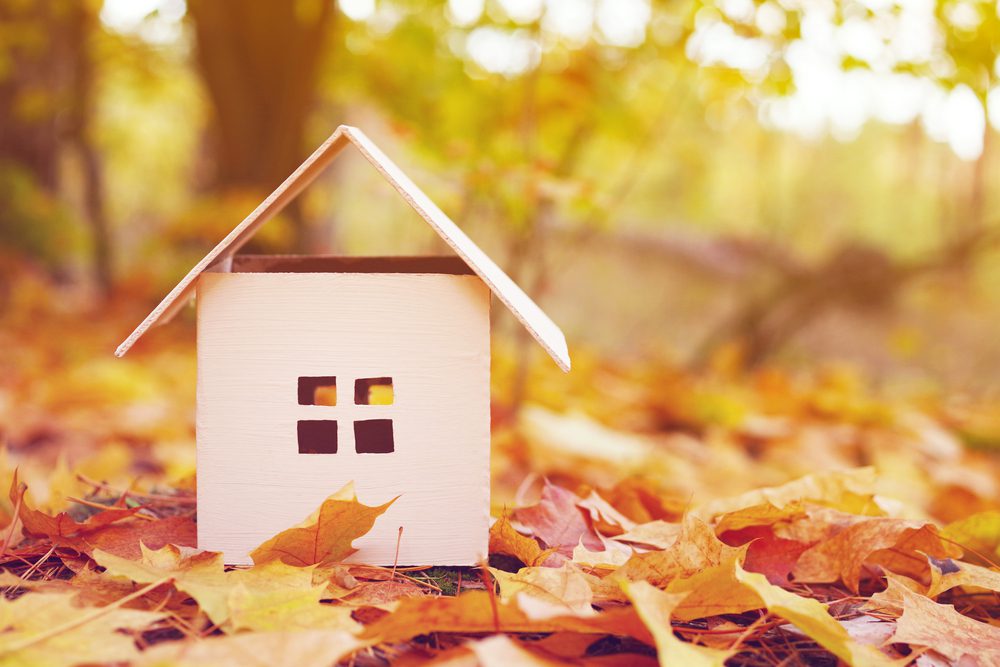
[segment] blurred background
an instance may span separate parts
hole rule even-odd
[[[993,0],[674,0],[255,0],[0,0],[0,435],[12,448],[72,452],[74,443],[157,443],[156,466],[191,460],[194,358],[192,314],[146,338],[124,362],[110,353],[175,282],[342,122],[362,127],[565,328],[578,369],[563,379],[499,311],[495,367],[499,421],[525,403],[580,407],[600,423],[628,431],[700,430],[707,424],[741,425],[774,407],[768,401],[805,376],[810,410],[869,416],[866,392],[917,402],[977,447],[995,447],[1000,366],[1000,236],[997,139],[1000,118],[1000,16]],[[347,153],[286,214],[268,224],[252,243],[254,251],[407,254],[441,251],[438,240],[358,156]]]

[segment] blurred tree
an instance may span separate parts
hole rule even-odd
[[[93,104],[94,72],[89,40],[95,28],[97,3],[87,0],[23,1],[3,0],[0,4],[0,25],[3,37],[0,41],[0,161],[6,162],[6,183],[0,184],[6,194],[29,198],[34,187],[56,200],[66,197],[61,162],[69,146],[79,160],[84,213],[91,226],[92,263],[96,283],[105,294],[112,288],[112,247],[103,199],[102,164],[89,136]],[[38,207],[4,197],[9,208],[0,228],[10,243],[51,262],[65,253],[66,247],[45,247],[47,242],[65,246],[66,232],[39,233],[38,225],[64,226],[69,221],[56,204],[47,208],[51,214],[23,219],[16,212],[30,209],[38,213]]]
[[[307,122],[314,100],[321,57],[335,23],[334,4],[328,0],[261,0],[249,3],[238,0],[188,0],[188,10],[194,24],[196,39],[196,61],[206,87],[213,111],[210,128],[214,173],[210,186],[216,190],[245,189],[266,194],[288,176],[303,159]],[[292,206],[288,212],[294,226],[294,247],[303,251],[309,244],[308,231],[298,206]]]

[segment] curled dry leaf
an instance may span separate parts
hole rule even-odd
[[[720,564],[737,553],[742,554],[742,550],[726,545],[717,538],[713,529],[697,517],[690,515],[685,518],[673,543],[663,550],[634,554],[614,575],[617,579],[631,581],[646,581],[661,588],[666,586],[675,579],[686,578],[706,569]]]
[[[927,571],[926,559],[920,554],[928,554],[937,558],[961,557],[962,550],[941,539],[933,525],[893,518],[873,518],[848,527],[830,539],[820,543],[804,552],[798,560],[794,570],[795,580],[805,582],[828,582],[843,581],[853,592],[858,590],[863,568],[866,563],[879,564],[889,570],[902,574],[917,574]]]
[[[884,608],[895,608],[902,611],[892,639],[893,643],[904,643],[914,647],[926,647],[956,663],[964,659],[981,667],[995,667],[1000,665],[1000,628],[970,618],[960,613],[950,604],[939,604],[912,590],[900,578],[889,575],[887,590],[872,596],[872,605]]]
[[[542,549],[537,540],[519,533],[510,522],[508,517],[504,515],[495,521],[490,529],[489,540],[489,553],[503,554],[515,557],[527,566],[534,566],[552,562],[555,549]]]
[[[84,522],[78,522],[65,512],[52,516],[38,510],[30,508],[24,498],[28,486],[18,480],[18,474],[15,470],[9,493],[10,502],[16,507],[20,505],[17,517],[21,520],[24,533],[35,536],[42,536],[54,539],[74,537],[97,530],[135,514],[140,508],[129,508],[122,506],[109,507],[90,516]]]
[[[328,562],[340,562],[357,551],[353,546],[353,541],[369,531],[378,517],[394,502],[395,498],[380,506],[366,506],[358,501],[352,482],[326,499],[316,511],[296,526],[283,531],[262,544],[251,553],[251,557],[256,564],[277,560],[293,566],[307,566]]]
[[[596,614],[591,605],[594,598],[591,586],[586,576],[570,563],[564,563],[560,568],[525,567],[513,574],[498,570],[490,569],[499,586],[501,600],[509,601],[520,595],[537,598],[551,604],[555,611],[552,615],[573,614],[583,616]]]
[[[666,593],[645,582],[625,582],[623,586],[624,592],[632,603],[637,613],[654,638],[660,666],[669,667],[680,665],[695,667],[722,667],[731,652],[688,643],[676,637],[671,626],[671,614],[686,595]]]
[[[538,538],[548,547],[555,548],[564,556],[571,556],[573,550],[579,543],[591,550],[603,550],[603,544],[593,525],[589,511],[582,509],[579,505],[581,499],[573,493],[546,480],[539,502],[532,506],[516,510],[515,515]]]
[[[897,664],[873,646],[859,643],[851,638],[847,630],[830,615],[826,607],[817,600],[800,596],[769,583],[763,575],[746,571],[736,563],[734,570],[736,580],[759,596],[764,606],[772,613],[788,620],[812,639],[849,665],[860,667],[889,667]]]

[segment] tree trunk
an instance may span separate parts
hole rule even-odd
[[[305,127],[314,97],[322,55],[335,16],[334,3],[327,0],[262,0],[249,3],[238,0],[189,0],[188,7],[195,29],[198,67],[207,89],[213,112],[210,126],[214,172],[210,188],[216,190],[236,188],[269,192],[288,176],[303,159],[305,150]],[[292,206],[288,212],[294,224],[295,250],[305,250],[310,241],[299,208]]]

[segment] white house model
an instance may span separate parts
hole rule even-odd
[[[564,371],[571,364],[563,333],[540,308],[359,129],[342,125],[283,183],[209,253],[167,295],[115,352],[122,357],[150,327],[167,321],[197,294],[197,445],[198,547],[223,552],[227,563],[249,564],[249,552],[268,538],[304,519],[328,496],[353,480],[360,500],[373,505],[400,497],[357,544],[356,562],[393,564],[399,541],[399,564],[474,565],[486,556],[490,507],[490,293],[507,307]],[[456,256],[358,258],[236,255],[262,224],[286,207],[347,145],[353,145],[452,249]]]

